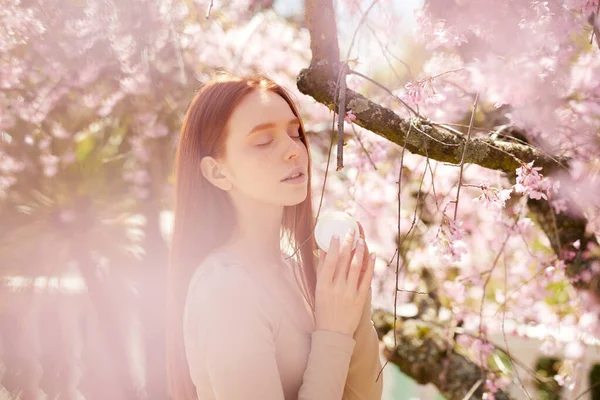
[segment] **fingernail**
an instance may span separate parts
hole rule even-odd
[[[339,240],[339,236],[336,234],[335,233],[332,237],[333,240]]]
[[[375,260],[376,258],[376,252],[372,252],[370,256],[371,260]]]
[[[354,228],[350,228],[349,232],[348,230],[348,235],[353,236],[354,236],[355,232],[355,229]]]
[[[358,241],[358,246],[363,246],[364,244],[364,239],[362,238],[361,237]]]

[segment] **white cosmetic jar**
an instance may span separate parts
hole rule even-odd
[[[336,234],[340,237],[340,242],[344,240],[344,238],[351,228],[355,229],[354,241],[351,249],[354,250],[360,237],[358,224],[355,218],[344,212],[338,211],[323,213],[318,219],[315,228],[315,239],[319,248],[327,252],[330,245],[332,236]]]

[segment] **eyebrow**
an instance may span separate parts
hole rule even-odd
[[[248,134],[248,136],[255,132],[263,130],[268,129],[274,128],[277,125],[273,122],[268,122],[270,123],[265,123],[257,125],[253,128],[252,128]],[[300,122],[298,118],[294,118],[288,121],[288,125],[296,124],[300,125]]]

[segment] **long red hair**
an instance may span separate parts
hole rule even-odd
[[[175,180],[174,223],[167,277],[167,323],[166,327],[167,373],[170,396],[176,400],[191,400],[197,398],[195,388],[191,380],[184,344],[183,325],[183,314],[189,282],[195,270],[212,250],[225,243],[235,226],[235,212],[227,193],[217,188],[205,179],[200,170],[200,161],[204,156],[221,157],[225,154],[226,125],[233,111],[245,96],[256,90],[269,90],[281,96],[289,105],[293,113],[301,120],[298,110],[289,93],[282,87],[263,76],[238,77],[221,74],[204,84],[196,94],[188,107],[181,129],[174,166]],[[311,162],[309,151],[308,172],[308,191],[306,199],[298,205],[284,207],[281,236],[287,246],[295,251],[293,263],[300,266],[302,283],[309,303],[314,308],[314,297],[316,281],[314,252],[316,244],[312,235],[313,225],[313,215],[311,189]],[[301,122],[299,132],[305,147],[309,149],[306,133]]]

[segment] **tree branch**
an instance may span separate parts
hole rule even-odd
[[[491,139],[472,138],[465,154],[465,162],[479,165],[486,168],[502,171],[512,176],[520,165],[519,161],[528,162],[535,160],[535,166],[542,166],[545,175],[560,168],[568,168],[568,158],[552,158],[529,146],[518,143]],[[346,93],[346,111],[351,109],[356,118],[354,123],[379,135],[400,146],[404,146],[411,121],[402,118],[389,109],[371,101],[360,94],[348,89]],[[419,130],[411,134],[405,146],[411,153],[429,157],[438,161],[459,165],[462,157],[466,139],[455,134],[438,128],[425,120],[417,120],[412,122]],[[297,80],[298,89],[303,93],[309,95],[319,102],[331,108],[334,107],[334,98],[336,87],[336,72],[342,65],[338,63],[332,66],[322,63],[315,63],[314,58],[310,68],[300,71]],[[342,109],[338,113],[345,113]]]
[[[398,366],[402,372],[422,385],[430,383],[434,384],[442,395],[449,400],[462,400],[482,378],[485,383],[481,367],[454,351],[449,345],[447,335],[444,330],[417,319],[408,319],[396,324],[396,348],[385,347],[383,352],[387,359]],[[393,324],[394,316],[390,313],[380,310],[375,310],[372,316],[380,341],[393,330]],[[484,392],[484,385],[482,383],[467,399],[472,400],[480,400]],[[506,400],[510,399],[507,393],[500,391],[494,394],[497,400]]]

